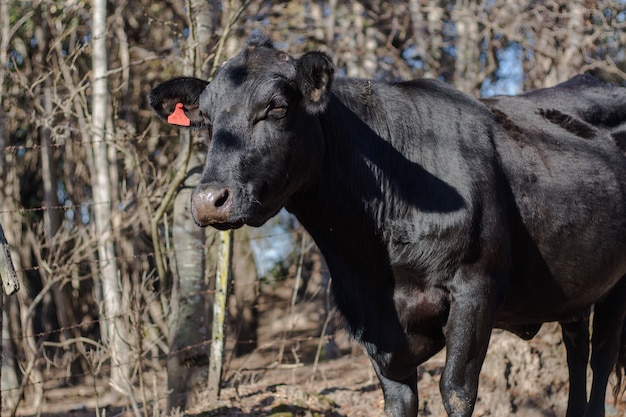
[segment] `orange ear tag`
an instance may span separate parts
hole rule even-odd
[[[171,124],[182,126],[190,126],[190,119],[186,115],[183,110],[183,103],[177,103],[174,112],[168,116],[167,122]]]

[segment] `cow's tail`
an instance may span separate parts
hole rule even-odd
[[[615,401],[615,404],[620,399],[624,392],[626,392],[626,387],[622,387],[623,378],[626,373],[626,320],[622,323],[622,328],[617,359],[615,365],[615,372],[617,379],[613,392]]]

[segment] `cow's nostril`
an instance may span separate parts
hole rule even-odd
[[[229,197],[229,192],[227,188],[223,190],[222,190],[221,194],[217,196],[214,203],[216,208],[222,207],[227,201]]]

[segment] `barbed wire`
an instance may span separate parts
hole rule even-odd
[[[54,381],[63,381],[70,377],[77,377],[96,376],[101,375],[105,377],[109,374],[112,369],[127,367],[138,364],[136,359],[130,359],[126,362],[121,362],[117,364],[112,364],[108,363],[98,367],[99,371],[85,371],[57,377],[49,377],[44,380],[40,381],[25,383],[24,386],[35,386]],[[196,351],[201,348],[207,348],[212,344],[212,340],[207,339],[170,352],[157,355],[150,359],[165,360],[192,351]],[[255,349],[255,351],[267,349],[272,347],[281,342],[287,342],[296,344],[299,343],[323,340],[330,340],[334,336],[326,335],[320,336],[302,336],[282,338],[270,344],[265,344]],[[1,388],[0,393],[5,393],[21,389],[21,387]],[[250,340],[235,340],[234,342],[238,344],[253,343],[256,341]],[[106,348],[105,344],[100,346]],[[105,359],[103,362],[109,360]]]
[[[48,207],[44,205],[38,207],[28,208],[23,207],[9,210],[0,210],[0,213],[17,213],[23,215],[27,213],[51,210],[73,210],[79,208],[92,207],[98,205],[113,204],[128,203],[129,201],[136,200],[156,198],[162,197],[162,194],[152,194],[150,195],[131,196],[128,200],[113,200],[101,202],[84,202],[73,204],[53,206]]]
[[[50,210],[72,210],[82,208],[87,208],[102,204],[102,205],[107,204],[112,205],[127,204],[133,201],[148,199],[157,199],[163,196],[163,194],[147,194],[145,195],[140,195],[132,196],[126,199],[112,200],[97,203],[92,201],[65,205],[51,206],[49,207],[44,205],[37,207],[27,208],[23,207],[11,209],[0,209],[0,214],[16,213],[22,215],[32,212],[36,212]],[[254,236],[250,236],[245,239],[239,239],[239,241],[246,240],[254,240],[277,237],[277,236],[295,233],[299,234],[304,232],[301,230],[293,230],[282,233],[265,234]]]
[[[21,386],[1,389],[0,394],[6,393],[40,385],[54,381],[64,381],[70,377],[82,377],[91,376],[96,377],[100,376],[106,378],[112,369],[137,365],[137,359],[129,359],[128,361],[115,364],[108,363],[95,366],[99,371],[72,372],[72,374],[54,377],[48,376],[40,381],[22,382]],[[42,332],[10,338],[3,338],[3,342],[11,341],[17,342],[30,337],[43,338],[75,329],[121,318],[127,318],[128,314],[117,314],[66,326]],[[208,348],[212,342],[209,338],[196,343],[182,347],[173,351],[165,352],[155,355],[151,355],[150,360],[146,360],[146,364],[153,360],[163,360],[182,355],[188,352]],[[271,343],[266,343],[258,347],[253,351],[268,349],[280,343],[299,344],[308,342],[332,339],[332,335],[302,336],[287,337],[284,335]],[[256,303],[255,308],[265,304],[275,307],[283,305],[286,311],[290,302],[286,300],[281,303],[272,302],[262,303]],[[226,338],[239,345],[259,342],[249,339],[238,339]],[[106,349],[106,345],[94,339],[95,344]],[[143,349],[143,347],[129,345],[133,350]],[[60,369],[67,368],[67,364],[63,364],[54,368]],[[214,292],[212,290],[206,290],[198,293]],[[160,398],[167,398],[168,394],[163,394]],[[239,373],[247,371],[244,369],[236,371]],[[111,360],[108,358],[101,361],[105,362]],[[267,369],[274,368],[268,364]],[[224,379],[223,384],[228,380]],[[190,297],[195,296],[190,293]],[[258,366],[255,371],[259,370]]]
[[[128,318],[129,314],[118,314],[118,315],[102,317],[90,320],[81,321],[81,322],[58,328],[30,334],[24,334],[17,336],[7,338],[3,337],[2,342],[16,342],[31,338],[40,338],[44,339],[56,334],[64,333],[64,332],[78,328],[90,327],[100,323],[120,318]],[[290,302],[288,299],[280,302],[273,301],[262,302],[257,300],[257,301],[249,307],[259,310],[270,306],[279,308],[289,306]],[[192,299],[198,296],[209,295],[214,295],[216,291],[214,288],[187,293],[180,298],[183,299]],[[257,283],[252,283],[247,286],[255,286]]]
[[[39,266],[37,265],[24,268],[16,269],[16,272],[24,272],[46,270],[56,270],[65,269],[69,267],[88,264],[102,264],[115,261],[115,262],[122,261],[134,260],[151,258],[157,255],[153,252],[149,252],[135,255],[119,256],[102,259],[83,259],[76,261],[51,264],[47,264],[44,266]],[[294,232],[288,231],[286,232],[274,233],[237,239],[235,239],[235,242],[253,241],[258,240],[275,238],[281,236],[285,236],[293,234]],[[190,248],[188,249],[166,249],[162,250],[163,254],[171,256],[177,253],[186,252],[193,252],[197,249]],[[276,277],[279,279],[282,277]]]
[[[56,328],[8,337],[2,337],[2,342],[17,345],[21,344],[28,339],[35,339],[41,342],[55,344],[57,339],[62,339],[61,334],[69,332],[77,337],[76,341],[71,336],[64,341],[62,346],[45,345],[44,349],[54,353],[54,348],[64,351],[72,351],[79,356],[81,352],[70,347],[82,336],[75,330],[80,329],[82,335],[88,329],[94,329],[111,320],[128,319],[131,314],[141,314],[141,320],[149,325],[158,327],[143,311],[95,318]],[[68,378],[101,377],[107,378],[113,368],[135,366],[138,362],[131,356],[128,361],[116,364],[110,363],[106,344],[97,339],[92,339],[96,347],[90,347],[88,351],[102,350],[102,356],[94,359],[86,357],[87,361],[98,360],[98,365],[79,373],[74,372],[59,376],[46,375],[41,381],[22,381],[20,386],[0,389],[0,395],[58,381],[64,381]],[[0,209],[0,214],[16,214],[24,217],[29,213],[59,210],[65,211],[91,208],[100,204],[107,204],[116,207],[125,206],[135,201],[161,198],[159,194],[130,195],[128,198],[103,202],[88,201],[76,203],[60,204],[56,206],[22,207],[7,209]],[[149,260],[157,255],[153,251],[130,255],[113,257],[105,259],[94,259],[86,256],[82,259],[65,262],[61,261],[54,263],[29,266],[16,271],[21,274],[46,270],[52,273],[79,265],[99,265],[109,262],[129,262]],[[146,345],[130,347],[138,355],[150,355],[146,366],[157,371],[163,371],[165,366],[161,369],[155,368],[149,361],[161,361],[172,357],[183,356],[190,352],[208,349],[212,342],[209,338],[199,342],[167,352],[157,343],[155,352],[147,353]],[[45,145],[13,145],[0,148],[0,152],[13,152],[36,151],[46,147],[61,149],[66,146],[91,146],[103,142],[110,142],[126,143],[135,140],[131,138],[97,142],[67,141]],[[235,236],[235,242],[254,241],[304,233],[302,230],[287,230],[283,232],[260,233],[255,235],[246,234],[240,237]],[[283,308],[287,313],[290,300],[279,301],[273,300],[262,301],[257,297],[253,307],[259,311],[268,307]],[[286,333],[276,339],[274,346],[278,343],[300,344],[306,341],[319,340],[317,336],[300,336],[288,337]],[[53,363],[44,355],[37,353],[35,361],[47,360],[48,364],[45,369],[55,368],[61,371],[68,368],[66,361],[75,359],[66,359],[60,364]],[[205,289],[186,294],[181,298],[209,297],[215,295],[215,289]],[[163,253],[167,258],[186,249],[163,247]],[[231,343],[242,344],[256,343],[255,340],[227,337]],[[66,280],[94,278],[90,275],[82,277],[68,276]],[[72,228],[90,226],[77,220]],[[288,278],[290,273],[284,275],[271,277],[277,280]],[[163,340],[165,335],[158,331],[156,340]],[[236,284],[241,285],[257,286],[258,282],[247,284]],[[164,393],[156,399],[165,398],[170,394]],[[267,348],[266,344],[256,350]],[[118,214],[125,209],[117,209]],[[189,251],[198,250],[190,247]],[[155,294],[163,290],[156,290]]]
[[[116,364],[110,364],[110,360],[105,352],[100,359],[84,358],[88,361],[93,360],[99,361],[98,365],[89,370],[58,376],[47,375],[39,381],[22,382],[20,386],[0,389],[0,394],[4,394],[55,382],[62,382],[70,378],[81,378],[89,376],[107,378],[113,369],[137,365],[137,358],[131,358],[127,361]],[[80,328],[122,318],[128,318],[128,314],[119,314],[82,322],[30,335],[23,335],[18,337],[4,338],[3,342],[9,341],[18,342],[29,337],[33,337],[45,339],[53,335]],[[158,349],[163,353],[153,354],[145,361],[149,368],[153,368],[157,372],[162,372],[166,368],[157,369],[150,365],[154,360],[161,361],[178,356],[183,356],[189,352],[198,352],[194,356],[201,352],[206,352],[208,358],[208,349],[212,342],[209,338],[168,352]],[[305,342],[328,340],[333,337],[329,335],[305,336],[293,336],[287,337],[285,333],[273,342],[267,343],[257,347],[252,351],[266,350],[281,344],[288,344],[297,346]],[[281,303],[271,302],[254,304],[257,308],[265,304],[277,307],[284,306],[286,312],[290,301],[286,300]],[[261,369],[276,369],[275,360],[255,368],[250,372],[257,372]],[[259,342],[251,339],[233,339],[227,336],[231,342],[239,345]],[[132,351],[145,356],[145,347],[129,345]],[[100,348],[106,349],[107,345],[95,339],[96,351]],[[51,367],[61,370],[69,368],[66,360],[63,364]],[[151,398],[152,401],[168,398],[171,394],[163,393],[156,398]],[[246,369],[239,369],[234,373],[239,374],[246,372]],[[198,293],[207,293],[214,292],[214,290],[198,291]],[[228,384],[229,378],[224,378],[222,385]],[[51,369],[49,360],[46,369]],[[189,294],[188,297],[193,297],[197,294]],[[69,343],[74,343],[71,337]],[[297,362],[302,364],[298,357]],[[178,395],[187,395],[185,392]]]
[[[44,270],[48,270],[63,269],[69,266],[72,266],[88,264],[95,264],[108,263],[114,261],[130,260],[143,259],[150,258],[155,256],[154,252],[149,253],[127,256],[119,256],[110,258],[102,259],[89,259],[71,262],[66,262],[61,265],[59,264],[46,264],[46,266],[32,266],[27,268],[17,269],[16,272],[23,272]]]
[[[141,143],[146,141],[140,134],[136,137],[128,138],[117,138],[98,141],[67,140],[58,143],[23,145],[25,144],[15,145],[11,145],[0,147],[0,152],[11,153],[20,151],[39,150],[43,148],[61,148],[67,146],[84,146],[88,147],[105,143],[109,144],[122,143],[126,143],[130,142],[135,143]]]
[[[8,338],[2,338],[2,342],[11,341],[19,341],[30,338],[45,338],[50,336],[56,334],[62,333],[76,328],[88,326],[88,325],[112,320],[118,318],[126,317],[128,315],[122,314],[110,316],[74,324],[59,328],[51,330],[45,331]]]

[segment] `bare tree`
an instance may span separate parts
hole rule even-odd
[[[99,280],[102,287],[102,304],[103,338],[109,346],[111,359],[111,383],[120,393],[127,394],[131,393],[130,374],[130,351],[127,343],[128,333],[123,307],[122,294],[113,245],[111,216],[112,186],[109,175],[110,169],[108,145],[111,139],[109,96],[107,77],[108,68],[107,37],[107,0],[93,0],[93,43],[92,62],[93,72],[92,143],[94,165],[93,170],[94,225],[96,234],[99,238],[98,246],[99,266]]]
[[[213,291],[218,264],[219,234],[215,229],[200,229],[192,220],[189,207],[191,190],[199,181],[205,153],[204,145],[198,143],[194,145],[189,141],[199,140],[204,143],[206,132],[196,135],[184,130],[180,132],[181,151],[177,164],[184,167],[188,157],[187,172],[183,185],[177,193],[174,201],[173,226],[173,240],[176,270],[172,287],[169,322],[168,390],[168,409],[183,408],[190,403],[189,393],[196,391],[199,384],[204,388],[207,379],[199,379],[207,365],[209,331],[222,331],[212,326],[213,316],[212,304],[215,300]],[[189,31],[185,51],[183,70],[184,75],[202,78],[211,77],[211,73],[216,67],[208,63],[217,63],[226,49],[233,25],[250,2],[230,4],[225,12],[216,0],[193,4],[188,10],[187,19]],[[256,317],[251,304],[255,301],[250,281],[256,280],[256,273],[251,273],[251,268],[242,269],[249,274],[241,277],[242,281],[235,284],[238,300],[237,307],[241,323],[238,327],[249,341],[256,332]],[[213,35],[221,31],[219,38]],[[247,347],[255,345],[250,342]]]
[[[168,410],[186,408],[190,401],[189,394],[205,384],[205,379],[201,377],[208,362],[208,341],[210,328],[208,313],[212,299],[209,295],[208,284],[205,279],[207,266],[212,265],[205,257],[206,234],[215,237],[217,232],[197,227],[191,218],[190,203],[191,190],[199,181],[201,168],[203,163],[201,146],[193,146],[192,142],[197,135],[183,129],[179,134],[181,151],[177,160],[177,170],[183,169],[187,171],[182,187],[178,190],[174,200],[172,233],[176,268],[172,285],[168,329],[168,344],[170,352],[167,364],[168,388]],[[186,19],[189,30],[188,42],[186,43],[183,70],[185,76],[206,77],[206,73],[203,69],[211,39],[211,34],[217,29],[215,16],[219,15],[219,8],[217,3],[213,1],[196,2],[187,9]]]
[[[454,24],[456,32],[455,37],[455,47],[456,55],[454,77],[454,83],[456,87],[465,92],[471,94],[475,92],[482,82],[484,77],[480,70],[480,40],[479,25],[476,17],[478,10],[478,3],[474,0],[457,0],[455,7],[452,13],[452,20]]]
[[[284,2],[250,1],[109,1],[108,27],[101,12],[97,26],[91,16],[104,2],[60,2],[41,0],[33,3],[0,0],[0,216],[23,287],[16,300],[8,299],[4,310],[17,319],[3,323],[11,332],[2,342],[15,350],[15,371],[28,370],[21,376],[22,390],[11,390],[33,407],[45,400],[46,382],[58,362],[66,377],[79,384],[85,373],[109,372],[89,365],[109,359],[109,351],[96,361],[89,345],[111,346],[114,382],[123,389],[129,370],[123,367],[134,360],[133,385],[152,371],[157,375],[164,371],[162,359],[167,355],[172,400],[186,398],[194,390],[182,380],[206,367],[209,307],[215,272],[213,254],[214,230],[197,228],[188,217],[189,193],[207,148],[196,132],[176,137],[154,119],[144,100],[149,89],[169,75],[184,74],[207,78],[211,70],[240,49],[244,39],[254,32],[268,33],[279,47],[296,56],[310,49],[329,51],[340,75],[403,80],[423,76],[445,80],[476,96],[483,85],[512,83],[505,73],[513,67],[523,73],[513,82],[520,91],[552,84],[584,71],[622,83],[626,77],[626,27],[623,0],[567,1],[452,0]],[[254,262],[240,263],[249,237],[239,232],[235,242],[235,296],[230,298],[229,316],[254,317],[255,293],[256,287],[278,289],[282,281],[255,281]],[[255,325],[230,318],[228,336],[241,330],[239,348],[254,348]],[[183,165],[180,149],[192,149],[188,169],[181,173],[182,186],[170,187],[172,168]],[[154,211],[170,188],[175,200],[164,205],[161,218],[151,227]],[[242,5],[247,6],[233,27],[228,26]],[[77,371],[69,362],[78,358],[83,369]],[[132,347],[123,346],[124,336]]]

